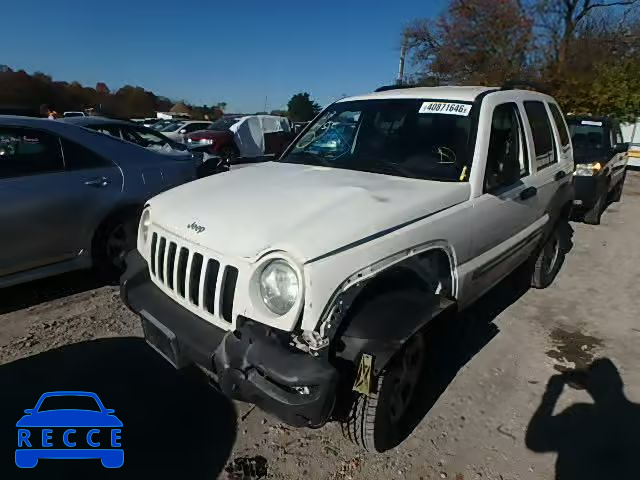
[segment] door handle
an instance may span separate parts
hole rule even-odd
[[[520,195],[520,199],[524,200],[533,197],[537,195],[537,188],[532,186],[525,189],[521,191]]]
[[[566,177],[566,172],[562,170],[556,173],[554,177],[555,181],[559,181]]]
[[[90,180],[85,181],[84,183],[85,185],[100,188],[105,187],[109,185],[110,181],[107,177],[98,177]]]

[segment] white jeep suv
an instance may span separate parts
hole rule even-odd
[[[147,341],[177,368],[195,364],[211,373],[228,396],[254,403],[294,426],[319,426],[333,419],[342,420],[349,437],[369,450],[382,451],[392,445],[415,391],[424,357],[424,328],[445,310],[464,309],[516,268],[530,260],[532,286],[548,287],[563,263],[566,225],[573,199],[573,157],[564,117],[553,98],[534,91],[479,87],[439,87],[393,89],[341,100],[327,107],[298,137],[280,159],[196,181],[152,198],[141,217],[137,251],[130,253],[120,293],[126,304],[141,317]]]

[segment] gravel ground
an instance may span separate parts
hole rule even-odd
[[[381,455],[365,454],[343,439],[336,424],[316,430],[294,430],[247,404],[231,403],[209,386],[199,372],[177,373],[144,344],[137,319],[121,304],[116,287],[98,285],[89,273],[75,273],[0,291],[0,420],[0,471],[5,479],[58,474],[68,477],[110,475],[119,478],[215,478],[229,462],[245,457],[261,456],[256,465],[267,470],[269,479],[486,479],[506,480],[638,478],[637,468],[631,470],[625,448],[637,456],[640,446],[628,444],[640,430],[640,407],[615,395],[618,370],[628,400],[640,402],[640,323],[638,319],[640,290],[636,282],[640,272],[640,174],[629,174],[622,203],[609,205],[600,226],[574,224],[574,245],[554,285],[543,291],[520,288],[516,277],[506,280],[456,321],[461,327],[455,336],[447,333],[416,417],[416,427],[400,447]],[[42,392],[67,389],[95,391],[123,422],[124,468],[108,472],[95,461],[43,461],[32,471],[14,468],[15,424],[25,408],[32,408]],[[582,388],[585,379],[575,375],[562,384],[557,372],[589,366],[595,358],[606,358],[589,378],[590,392]],[[563,414],[549,419],[550,412]]]

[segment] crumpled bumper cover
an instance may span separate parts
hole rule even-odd
[[[279,332],[249,319],[239,323],[236,331],[224,331],[185,309],[162,292],[149,278],[147,263],[136,250],[127,256],[127,270],[121,279],[121,296],[125,304],[141,317],[147,342],[178,369],[195,363],[214,373],[223,392],[232,398],[253,403],[293,426],[318,426],[326,422],[333,408],[339,372],[325,359],[313,357],[308,354],[291,349],[283,341]]]

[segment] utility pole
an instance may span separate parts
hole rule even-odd
[[[399,67],[397,82],[398,85],[402,85],[404,82],[404,75],[405,59],[408,48],[406,39],[403,39],[403,41],[400,52]]]

